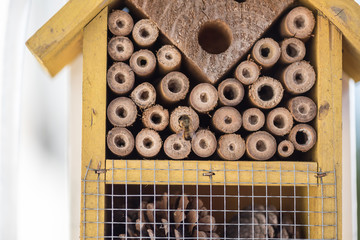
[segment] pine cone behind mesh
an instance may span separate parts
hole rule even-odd
[[[254,239],[270,239],[279,238],[286,239],[290,239],[294,238],[294,224],[293,219],[289,213],[282,213],[282,224],[286,226],[281,226],[283,230],[280,230],[280,215],[274,206],[268,206],[266,214],[266,207],[262,205],[255,205],[254,209],[253,211],[252,206],[247,207],[244,211],[239,214],[234,215],[231,221],[231,225],[227,226],[226,231],[226,237],[230,239],[243,238]],[[300,235],[299,235],[298,231],[296,237],[298,239]]]
[[[157,198],[156,201],[142,201],[142,210],[139,209],[135,215],[131,212],[127,217],[127,239],[137,238],[141,236],[145,239],[155,240],[159,237],[172,237],[176,239],[184,239],[184,237],[208,237],[212,236],[212,239],[220,239],[216,232],[215,218],[209,214],[209,213],[201,200],[195,197],[189,197],[186,195],[179,195],[174,201],[170,202],[166,192],[161,198]],[[126,234],[120,234],[119,237],[124,239],[126,238]]]

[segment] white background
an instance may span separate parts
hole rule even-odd
[[[81,81],[82,61],[81,56],[69,67],[67,67],[53,79],[48,76],[25,47],[25,41],[65,4],[66,0],[0,0],[0,138],[0,240],[9,240],[50,239],[55,240],[78,239],[79,234],[80,194],[81,93]],[[356,239],[356,227],[352,225],[356,219],[356,214],[355,155],[355,114],[355,94],[360,97],[360,87],[348,82],[344,77],[343,120],[347,127],[344,127],[344,160],[345,181],[343,202],[351,204],[344,204],[343,225],[346,229],[344,239]],[[360,110],[359,103],[356,107]]]

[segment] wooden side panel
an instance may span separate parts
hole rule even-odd
[[[301,2],[309,5],[316,8],[324,14],[342,33],[346,39],[344,49],[345,50],[344,55],[344,70],[352,77],[358,82],[360,79],[360,66],[359,62],[353,62],[356,60],[360,60],[360,5],[353,0],[302,0]]]
[[[92,169],[105,168],[105,155],[106,115],[106,80],[107,58],[107,22],[108,8],[106,8],[88,24],[84,30],[83,53],[84,57],[83,66],[83,96],[82,137],[82,187],[81,238],[90,237],[104,236],[104,211],[99,209],[104,209],[105,203],[104,197],[105,189],[104,179],[106,174],[97,174]]]
[[[71,0],[61,9],[46,23],[26,42],[28,48],[44,68],[48,71],[51,76],[55,76],[63,67],[69,63],[81,52],[82,48],[83,29],[102,9],[116,0]]]
[[[316,211],[325,212],[331,212],[331,214],[324,213],[312,215],[311,224],[328,225],[334,225],[322,229],[318,228],[311,232],[311,238],[320,239],[334,238],[337,232],[338,239],[341,239],[341,163],[342,159],[341,124],[341,104],[342,85],[341,81],[342,73],[342,36],[338,29],[325,17],[319,13],[317,19],[317,26],[315,31],[314,48],[312,54],[312,61],[317,70],[317,85],[314,93],[318,108],[318,113],[316,121],[316,125],[318,138],[314,153],[318,163],[319,171],[328,172],[336,171],[336,177],[332,174],[322,178],[323,185],[313,190],[317,196],[322,196],[325,198],[320,200],[312,199],[311,205],[316,206]],[[336,216],[334,209],[338,210],[337,218],[338,222],[337,229],[334,227]],[[337,198],[326,198],[335,196]]]

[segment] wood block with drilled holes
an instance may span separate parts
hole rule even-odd
[[[221,1],[215,0],[132,0],[128,0],[130,7],[135,11],[141,13],[155,22],[165,37],[181,50],[185,56],[185,61],[193,72],[203,80],[211,83],[215,83],[229,71],[249,51],[251,47],[288,6],[294,1],[292,0],[226,0]]]

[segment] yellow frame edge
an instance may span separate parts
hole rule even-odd
[[[86,210],[89,209],[104,209],[105,205],[105,185],[101,182],[105,180],[105,174],[97,174],[91,169],[105,168],[105,157],[106,147],[105,143],[106,131],[106,89],[107,85],[106,80],[107,58],[107,24],[108,8],[106,7],[84,28],[83,55],[83,101],[82,130],[82,157],[81,176],[82,180],[81,209],[81,237],[89,237],[104,236],[104,226],[105,214],[103,210]],[[85,193],[98,193],[88,195]]]

